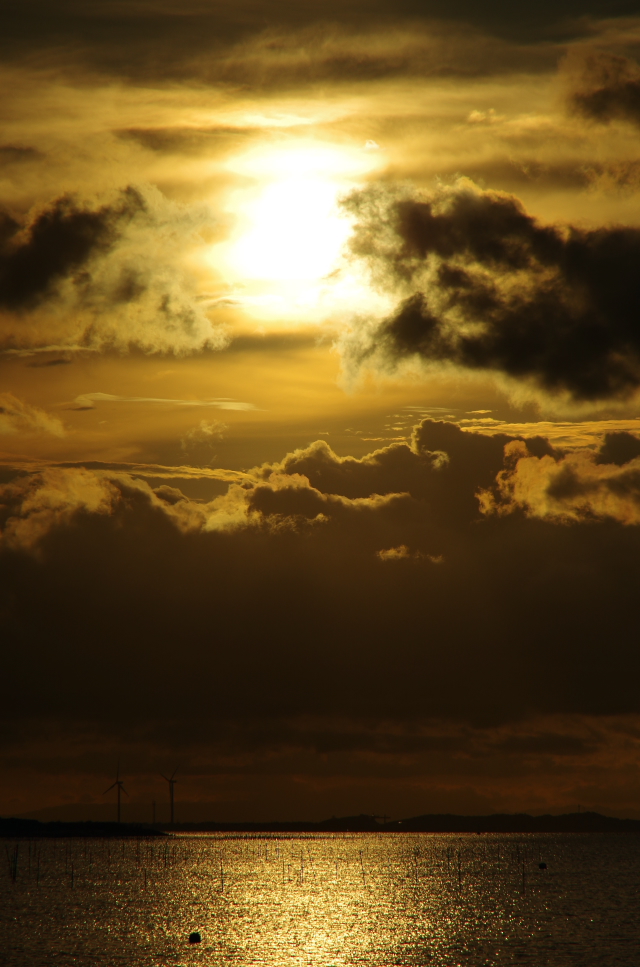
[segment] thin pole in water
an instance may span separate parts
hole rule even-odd
[[[15,883],[17,878],[19,844],[16,844],[10,854],[9,849],[6,845],[4,850],[6,851],[9,870],[9,876],[12,882]]]

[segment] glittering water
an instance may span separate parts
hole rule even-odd
[[[229,965],[233,967],[375,967],[386,965],[447,967],[516,964],[556,967],[583,965],[637,967],[640,963],[640,838],[633,835],[357,835],[236,835],[176,836],[161,842],[64,840],[19,843],[15,883],[10,874],[16,843],[6,842],[6,862],[0,878],[0,963],[18,967],[58,965],[153,967],[160,965]],[[191,947],[187,940],[192,931],[200,931],[203,943]]]

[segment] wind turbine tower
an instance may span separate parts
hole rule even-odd
[[[124,792],[127,796],[129,795],[124,788],[123,783],[119,776],[119,763],[118,763],[115,782],[102,794],[104,795],[109,792],[115,787],[117,790],[117,822],[121,823],[121,793]]]
[[[174,777],[178,770],[177,766],[170,778],[161,773],[162,778],[168,782],[169,787],[170,809],[170,824],[174,825],[174,787],[177,781]]]

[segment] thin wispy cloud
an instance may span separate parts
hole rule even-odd
[[[29,405],[10,392],[0,393],[0,434],[22,434],[29,433],[44,434],[56,437],[62,437],[66,434],[63,424],[59,418],[50,414],[36,406]]]
[[[232,398],[217,398],[205,400],[176,399],[139,396],[122,396],[97,392],[78,395],[73,402],[73,409],[96,409],[95,403],[126,403],[155,404],[190,407],[212,407],[224,410],[234,410],[241,411],[256,410],[257,408],[254,404],[236,400]]]

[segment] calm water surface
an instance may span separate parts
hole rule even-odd
[[[175,836],[161,842],[67,840],[19,843],[15,883],[10,875],[16,842],[4,841],[0,882],[0,963],[18,967],[58,965],[153,967],[160,965],[227,965],[231,967],[376,967],[384,965],[446,967],[515,964],[556,967],[579,965],[640,967],[640,838],[633,835],[397,835],[321,834],[267,836],[217,835]],[[203,943],[190,947],[187,935],[198,930]]]

